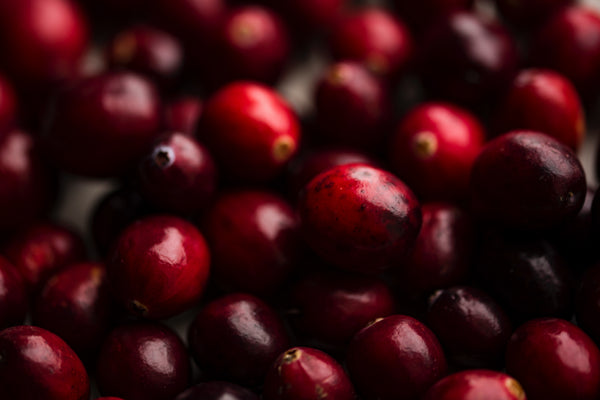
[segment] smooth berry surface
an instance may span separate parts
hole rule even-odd
[[[503,373],[490,370],[467,370],[450,375],[441,380],[432,387],[424,396],[423,400],[481,400],[485,399],[490,400],[527,400],[528,398],[521,385],[513,378]]]

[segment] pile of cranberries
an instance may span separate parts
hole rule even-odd
[[[600,8],[575,0],[402,0],[378,2],[339,0],[0,0],[0,399],[21,400],[600,400],[600,193],[594,189],[600,165],[584,168],[577,155],[589,154],[600,125]],[[80,227],[69,225],[82,187],[100,182],[110,189],[101,191]]]

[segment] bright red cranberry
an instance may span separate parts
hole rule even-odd
[[[392,137],[388,152],[392,170],[408,184],[418,195],[430,200],[443,200],[456,201],[467,198],[469,178],[473,163],[483,147],[485,136],[484,129],[476,117],[469,112],[451,104],[439,103],[425,103],[414,108],[401,120]]]
[[[206,213],[203,223],[203,229],[210,247],[213,258],[213,277],[220,286],[230,291],[243,291],[258,295],[268,295],[279,289],[295,268],[301,255],[302,247],[299,222],[292,207],[282,198],[269,192],[245,190],[227,193],[220,196]]]
[[[517,329],[511,338],[506,350],[506,366],[507,372],[521,383],[529,400],[560,400],[569,399],[592,400],[600,398],[600,352],[591,339],[576,326],[564,320],[558,319],[546,318],[529,321]]]
[[[455,12],[472,9],[475,2],[474,0],[430,0],[416,1],[394,0],[393,3],[401,16],[405,20],[418,31],[421,32],[443,18]]]
[[[232,383],[216,381],[211,382],[203,382],[188,389],[175,398],[175,400],[259,400],[259,397],[247,389]]]
[[[581,279],[576,298],[576,318],[579,326],[598,343],[600,343],[600,264],[588,269]]]
[[[206,148],[191,137],[182,133],[174,132],[165,134],[157,140],[152,148],[141,160],[137,170],[137,179],[139,190],[148,202],[160,209],[181,214],[192,214],[204,209],[208,205],[215,193],[217,182],[217,173],[215,163]]]
[[[527,397],[521,385],[513,378],[503,373],[489,370],[469,370],[452,374],[441,380],[429,389],[423,399],[424,400],[527,400]]]
[[[280,355],[271,367],[267,375],[263,392],[264,400],[316,400],[320,399],[337,400],[352,400],[356,398],[352,384],[342,367],[337,361],[327,354],[319,350],[306,347],[294,347]]]
[[[379,320],[364,328],[355,336],[350,345],[347,355],[347,365],[353,382],[358,392],[367,400],[412,400],[421,397],[429,387],[443,377],[446,372],[447,365],[442,348],[434,334],[423,324],[411,317],[400,315],[394,315]]]
[[[371,72],[385,78],[396,78],[408,68],[408,64],[412,61],[414,49],[413,41],[410,33],[403,23],[386,10],[374,7],[350,11],[337,19],[330,32],[330,48],[335,60],[350,60],[363,63]]]
[[[88,400],[90,391],[90,385],[88,376],[82,363],[73,350],[61,339],[52,333],[41,328],[30,326],[17,326],[0,331],[0,387],[2,387],[2,395],[10,399],[32,400],[36,399],[55,400]]]
[[[231,294],[212,301],[201,310],[190,326],[188,335],[190,350],[200,369],[210,376],[229,379],[247,385],[261,384],[270,366],[275,360],[289,345],[289,340],[282,321],[270,306],[254,296],[243,294]]]
[[[370,322],[378,318],[389,316],[395,312],[394,298],[390,289],[387,285],[377,278],[350,275],[345,273],[332,271],[311,273],[295,283],[289,292],[289,305],[288,314],[292,323],[298,331],[321,344],[341,348],[345,347],[356,333]]]
[[[97,381],[101,394],[119,396],[129,400],[171,400],[180,393],[188,386],[191,374],[191,367],[189,358],[184,344],[174,331],[163,325],[151,323],[135,323],[118,327],[111,332],[104,342],[97,364]]]
[[[152,143],[159,132],[161,117],[161,107],[160,100],[154,86],[147,80],[135,74],[124,72],[116,72],[83,79],[59,96],[54,106],[53,115],[43,139],[48,156],[60,167],[70,172],[86,176],[105,177],[122,173],[136,161]]]
[[[27,314],[28,302],[27,294],[25,285],[18,271],[9,261],[0,256],[0,330],[5,328],[23,323]]]
[[[387,133],[391,117],[391,101],[386,86],[359,63],[344,61],[332,65],[326,70],[317,86],[315,97],[317,140],[360,149],[378,149]]]
[[[16,94],[8,80],[2,75],[0,75],[0,133],[2,134],[12,128],[13,128],[17,118],[17,103]]]
[[[233,177],[254,181],[264,181],[275,177],[296,152],[300,141],[300,128],[298,120],[294,112],[286,102],[268,87],[249,82],[239,82],[223,87],[207,101],[200,124],[198,135],[201,141],[206,143],[220,165]]]
[[[184,96],[173,101],[165,106],[164,115],[164,127],[166,131],[173,131],[183,133],[189,136],[194,136],[196,133],[198,125],[200,119],[204,108],[202,100],[199,98],[191,96]]]
[[[518,54],[514,40],[503,26],[492,20],[488,20],[474,13],[460,12],[451,15],[439,23],[432,26],[430,31],[425,35],[419,69],[422,81],[427,90],[433,96],[471,105],[481,106],[481,102],[492,100],[508,86],[516,73],[518,64]]]
[[[82,237],[69,228],[59,224],[48,222],[38,222],[22,231],[12,238],[4,247],[3,252],[7,258],[19,271],[29,291],[36,291],[41,288],[49,277],[70,264],[83,260],[86,256],[85,246]]]
[[[510,23],[520,28],[529,30],[538,26],[551,16],[562,8],[570,5],[576,2],[576,0],[525,0],[521,1],[501,0],[495,0],[496,5],[501,15]]]
[[[350,164],[336,167],[317,176],[303,189],[299,203],[299,212],[306,241],[324,259],[340,268],[374,274],[392,266],[408,253],[414,243],[421,226],[421,213],[419,204],[415,196],[405,184],[389,172],[362,164]]]
[[[494,224],[516,229],[528,230],[550,228],[576,215],[583,205],[587,188],[583,169],[575,153],[569,148],[556,140],[544,134],[528,131],[513,131],[488,142],[474,163],[471,176],[470,189],[472,211],[481,219]]]
[[[147,217],[135,222],[122,232],[112,252],[107,268],[109,280],[115,296],[118,300],[131,314],[152,319],[163,319],[181,313],[196,303],[201,297],[209,275],[210,254],[204,236],[189,222],[174,216],[159,215]]]

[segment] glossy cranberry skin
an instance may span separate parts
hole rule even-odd
[[[359,149],[378,149],[387,133],[391,117],[391,101],[387,88],[380,79],[373,75],[362,65],[356,62],[343,61],[331,65],[324,73],[317,85],[315,96],[316,119],[315,123],[318,134],[316,140]]]
[[[370,7],[347,12],[337,19],[330,32],[329,42],[331,53],[336,60],[348,60],[360,62],[376,75],[386,78],[398,78],[407,68],[412,59],[414,51],[413,40],[406,26],[389,12],[381,8]]]
[[[447,366],[442,348],[434,334],[424,325],[415,319],[404,315],[395,315],[381,319],[366,327],[356,334],[351,343],[347,355],[347,366],[352,380],[358,392],[367,400],[415,400],[424,394],[427,389],[445,374]]]
[[[0,353],[2,357],[0,364],[0,384],[3,396],[13,399],[32,400],[38,399],[57,400],[88,400],[90,391],[90,385],[87,373],[82,363],[75,353],[62,339],[50,332],[38,327],[30,326],[17,326],[0,331]]]
[[[53,162],[68,172],[93,177],[107,177],[122,173],[136,161],[150,146],[159,132],[161,116],[161,103],[153,84],[140,76],[126,72],[115,72],[83,79],[65,91],[57,98],[48,128],[43,137],[46,152]]]
[[[600,352],[591,339],[578,327],[564,320],[551,318],[544,318],[530,321],[518,328],[512,336],[506,350],[506,366],[507,372],[521,383],[527,394],[529,400],[548,400],[571,399],[590,400],[597,399],[600,395]]]
[[[3,133],[13,127],[17,118],[17,103],[16,94],[11,84],[4,75],[0,75],[0,133]]]
[[[441,380],[429,389],[423,399],[424,400],[527,400],[527,397],[521,385],[513,378],[503,373],[489,370],[481,370],[471,370],[458,372],[448,376]]]
[[[576,215],[583,205],[587,188],[583,169],[576,155],[571,149],[554,139],[544,134],[528,131],[514,131],[503,135],[487,143],[473,165],[470,184],[471,207],[474,213],[480,219],[493,224],[521,230],[533,230],[550,228]]]
[[[405,184],[389,172],[362,164],[350,164],[336,167],[317,176],[304,188],[301,194],[298,208],[306,241],[322,258],[342,269],[374,274],[392,266],[408,253],[414,243],[421,226],[421,212],[419,204],[415,196]]]
[[[429,200],[459,201],[467,197],[469,178],[473,163],[483,147],[485,136],[483,127],[475,116],[462,108],[449,104],[432,102],[419,105],[413,109],[401,120],[392,137],[388,151],[390,163],[393,171],[402,179],[422,198]]]
[[[432,96],[464,104],[481,106],[481,102],[493,99],[507,87],[517,71],[518,57],[516,45],[513,39],[503,26],[492,20],[487,20],[475,13],[459,12],[451,15],[431,28],[424,36],[419,65],[419,72],[425,87]]]
[[[191,374],[190,361],[184,344],[178,336],[166,326],[152,323],[134,323],[115,328],[104,341],[97,364],[97,381],[101,394],[119,396],[129,400],[171,400],[188,386]]]
[[[212,252],[214,278],[221,287],[230,291],[242,291],[261,296],[272,294],[281,287],[297,265],[303,249],[299,223],[294,210],[284,199],[270,192],[254,190],[238,190],[221,195],[207,211],[203,223],[203,229]]]
[[[253,296],[245,294],[230,294],[212,301],[202,309],[191,324],[188,334],[190,350],[200,369],[211,376],[227,379],[240,384],[249,385],[261,384],[270,366],[281,353],[289,347],[289,340],[281,319],[268,304]]]
[[[576,317],[578,325],[593,339],[600,344],[600,264],[588,269],[581,279],[576,298]]]
[[[474,0],[427,0],[416,2],[409,2],[402,0],[396,0],[392,2],[402,18],[418,31],[421,32],[434,23],[447,16],[455,12],[460,11],[468,10],[472,9],[475,2]]]
[[[208,205],[215,193],[217,184],[217,172],[215,163],[207,149],[192,137],[178,132],[165,133],[158,139],[150,150],[141,160],[137,170],[137,182],[140,191],[147,201],[159,209],[180,214],[191,214],[202,210]]]
[[[557,73],[549,70],[535,69],[528,69],[520,72],[514,80],[496,115],[497,129],[500,133],[518,129],[538,131],[549,135],[566,145],[575,150],[579,148],[584,138],[586,128],[584,111],[578,93],[569,80]]]
[[[23,323],[27,314],[28,304],[27,294],[25,285],[18,271],[9,261],[0,256],[0,330]]]
[[[17,268],[30,292],[40,290],[47,279],[56,272],[73,263],[83,260],[86,256],[85,245],[80,235],[67,227],[56,223],[48,222],[38,222],[25,229],[16,235],[4,246],[3,253],[12,264]]]
[[[179,395],[175,400],[259,400],[258,396],[247,389],[232,383],[216,381],[211,382],[204,382],[194,386]]]
[[[529,30],[538,26],[558,11],[567,6],[571,5],[577,1],[573,0],[527,0],[521,1],[499,0],[495,0],[496,6],[503,18],[512,24],[520,28]]]
[[[356,398],[352,384],[341,365],[329,355],[319,350],[306,347],[295,347],[281,354],[271,367],[267,375],[263,392],[264,400],[306,400],[311,399],[352,400]]]
[[[223,87],[207,101],[200,124],[198,136],[200,141],[206,144],[217,161],[229,175],[235,178],[248,181],[266,181],[276,176],[296,152],[301,134],[298,120],[294,112],[286,102],[268,87],[250,82],[236,82]]]
[[[190,136],[194,136],[197,130],[198,124],[202,114],[204,106],[201,99],[193,96],[184,96],[173,101],[165,106],[164,113],[164,127],[166,131],[173,131],[182,133]]]

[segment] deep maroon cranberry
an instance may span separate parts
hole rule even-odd
[[[0,75],[0,134],[3,134],[11,128],[13,128],[17,118],[17,102],[16,95],[11,85],[3,75]]]
[[[202,234],[189,222],[174,216],[161,215],[146,217],[135,222],[122,232],[112,252],[107,269],[109,280],[116,298],[131,314],[152,319],[161,319],[171,317],[184,311],[196,303],[202,295],[209,273],[210,257],[209,250]]]
[[[518,64],[518,55],[516,45],[513,39],[503,26],[494,21],[485,19],[476,13],[460,12],[451,15],[431,28],[426,34],[424,39],[419,69],[423,84],[431,95],[461,103],[480,106],[482,102],[493,99],[508,86],[516,73]]]
[[[579,326],[598,343],[600,343],[600,264],[588,269],[581,279],[576,298],[576,318]]]
[[[348,0],[288,0],[284,2],[277,0],[264,0],[262,1],[282,14],[285,18],[301,35],[305,36],[310,34],[317,30],[328,30],[340,15]]]
[[[88,400],[90,391],[90,385],[88,376],[82,363],[73,350],[61,339],[52,333],[41,328],[30,326],[17,326],[0,331],[0,387],[2,387],[2,395],[11,399],[34,400],[38,399],[53,400]]]
[[[325,71],[317,86],[315,96],[317,140],[360,149],[378,149],[387,133],[391,117],[391,100],[386,86],[359,63],[344,61],[332,65]]]
[[[184,96],[173,101],[165,106],[164,115],[164,126],[166,131],[173,131],[183,133],[189,136],[194,136],[197,130],[198,124],[203,111],[203,103],[201,99],[193,96]]]
[[[517,329],[511,338],[506,351],[506,366],[507,372],[521,383],[529,400],[560,400],[569,399],[592,400],[600,398],[600,352],[591,339],[576,326],[564,320],[547,318],[529,321]]]
[[[268,87],[249,82],[239,82],[223,87],[207,101],[200,123],[198,136],[201,142],[205,142],[216,159],[226,172],[236,178],[254,181],[264,181],[275,177],[296,152],[300,139],[300,128],[298,120],[294,112],[286,102]]]
[[[475,2],[474,0],[430,0],[416,1],[394,0],[393,3],[399,13],[412,27],[421,32],[439,20],[455,12],[472,9]]]
[[[527,397],[521,385],[513,378],[503,373],[489,370],[469,370],[452,374],[441,380],[428,390],[423,400],[527,400]]]
[[[583,205],[587,188],[583,169],[576,155],[571,149],[554,139],[544,134],[527,131],[513,131],[488,142],[474,163],[471,176],[470,191],[472,209],[476,216],[485,221],[510,228],[525,230],[549,228],[575,216]]]
[[[188,389],[175,398],[175,400],[259,400],[258,396],[245,388],[232,383],[216,381],[211,382],[203,382]]]
[[[355,336],[350,345],[347,355],[347,365],[353,382],[358,392],[367,400],[413,400],[422,396],[429,387],[440,379],[446,372],[446,362],[442,348],[434,334],[424,325],[411,317],[400,315],[394,315],[379,320],[364,328]]]
[[[495,0],[496,5],[502,16],[510,23],[520,28],[529,30],[537,26],[562,8],[570,5],[576,2],[576,0],[524,0],[520,1],[502,0]]]
[[[281,354],[271,367],[267,375],[263,392],[264,400],[317,400],[321,399],[336,400],[352,400],[356,398],[352,384],[342,367],[337,361],[327,354],[321,351],[306,347],[295,347]]]
[[[177,132],[172,132],[163,135],[157,140],[149,152],[141,159],[137,172],[137,179],[139,190],[148,202],[162,210],[183,214],[191,214],[202,210],[208,205],[215,193],[217,182],[217,170],[212,157],[203,145],[197,142],[193,137]]]
[[[516,77],[496,114],[496,128],[499,133],[520,129],[537,131],[545,133],[575,150],[579,148],[583,141],[586,129],[584,111],[578,93],[569,80],[557,73],[549,70],[528,69],[520,72]]]
[[[410,33],[403,23],[386,10],[374,7],[349,11],[337,19],[330,32],[330,48],[335,60],[350,60],[363,63],[371,72],[385,78],[396,78],[408,68],[408,64],[412,61],[413,51],[413,41]]]
[[[450,104],[438,103],[425,103],[414,108],[401,120],[392,137],[388,152],[392,170],[424,199],[457,201],[467,198],[469,179],[472,166],[483,146],[485,135],[484,129],[476,117],[467,111]]]
[[[67,227],[53,222],[38,222],[15,235],[4,247],[3,252],[7,258],[19,271],[29,291],[36,291],[41,288],[49,277],[70,264],[83,260],[86,256],[85,246],[82,237]]]
[[[111,397],[102,397],[95,399],[98,400],[125,400],[117,397],[115,397],[109,396]]]
[[[299,222],[292,207],[282,198],[269,192],[245,190],[227,193],[220,196],[206,213],[203,223],[203,229],[210,247],[213,258],[213,277],[220,286],[229,291],[243,291],[258,295],[268,295],[279,289],[297,265],[303,249],[301,239]]]
[[[212,301],[201,310],[189,328],[189,342],[190,350],[200,369],[210,376],[225,378],[247,385],[261,384],[270,366],[275,360],[289,345],[289,340],[281,319],[270,306],[257,298],[247,294],[231,294]]]
[[[421,212],[419,204],[415,196],[405,184],[389,172],[362,164],[350,164],[336,167],[317,176],[303,189],[299,203],[299,212],[306,241],[324,259],[340,268],[368,273],[377,273],[395,264],[408,253],[414,243],[421,226]]]
[[[145,79],[132,73],[120,72],[106,74],[83,79],[65,91],[57,98],[47,130],[43,138],[46,152],[53,162],[67,171],[85,176],[106,177],[122,173],[136,161],[151,144],[159,132],[161,117],[161,106],[159,97],[153,85]]]
[[[135,323],[118,327],[111,332],[103,344],[97,364],[97,381],[101,394],[119,396],[129,400],[171,400],[188,386],[191,374],[190,361],[184,344],[178,336],[166,326],[152,323]]]
[[[27,313],[28,303],[26,288],[24,283],[18,271],[9,261],[0,256],[0,330],[12,326],[21,324],[25,319]]]
[[[385,283],[375,278],[351,275],[340,272],[316,272],[305,276],[294,284],[289,293],[289,302],[288,315],[295,328],[303,334],[316,341],[336,348],[345,347],[357,332],[373,320],[393,314],[395,310],[394,298],[390,289]]]

